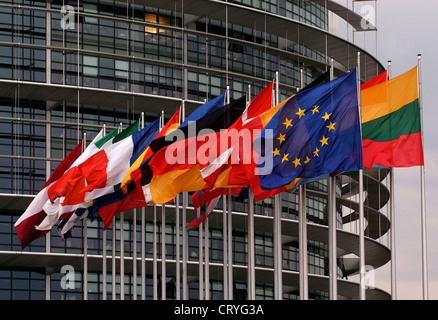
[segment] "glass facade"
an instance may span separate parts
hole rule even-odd
[[[73,14],[62,12],[63,3],[59,1],[0,0],[0,196],[7,200],[14,196],[36,196],[51,173],[84,135],[91,141],[105,123],[107,129],[127,126],[145,112],[145,125],[161,115],[157,110],[135,102],[136,97],[158,97],[167,118],[173,113],[170,101],[190,101],[196,106],[223,93],[226,87],[230,86],[231,98],[238,98],[247,93],[250,84],[253,97],[279,73],[281,100],[295,93],[302,83],[307,84],[327,70],[327,54],[278,34],[206,17],[195,17],[187,13],[183,15],[180,8],[169,9],[146,6],[147,2],[123,2],[100,0],[86,0],[71,4]],[[105,244],[102,220],[97,216],[85,226],[77,224],[71,237],[62,240],[55,227],[47,237],[36,240],[23,250],[14,230],[14,224],[27,207],[23,197],[13,209],[5,202],[0,208],[0,256],[16,252],[83,255],[86,236],[87,255],[102,257],[103,253],[128,256],[131,266],[134,255],[139,260],[143,244],[147,266],[146,299],[154,298],[152,267],[154,256],[175,265],[178,248],[177,229],[174,218],[156,224],[156,238],[151,211],[146,215],[144,244],[139,215],[134,223],[132,215],[126,213],[122,228],[117,215],[113,223],[116,229],[105,231]],[[0,299],[84,299],[84,278],[87,282],[87,299],[103,299],[103,278],[102,271],[75,269],[75,289],[63,289],[60,285],[63,274],[57,269],[47,273],[43,265],[11,266],[0,264]],[[304,24],[323,31],[327,30],[328,12],[324,6],[305,0],[244,0],[227,2],[240,8],[250,7],[264,14],[276,15],[291,24]],[[232,209],[238,220],[232,229],[232,257],[235,268],[245,268],[248,264],[248,226],[243,222],[248,210],[248,202],[233,198]],[[308,223],[325,229],[328,224],[327,204],[327,185],[325,179],[308,184],[306,206]],[[114,287],[108,270],[106,287],[107,297],[134,299],[142,298],[140,276],[129,269],[122,276],[116,273]],[[222,268],[224,249],[222,226],[222,201],[218,202],[206,235],[209,241],[209,261],[214,268]],[[255,230],[255,268],[272,271],[274,267],[274,235],[272,230]],[[308,271],[310,275],[328,276],[328,243],[308,239]],[[282,270],[296,275],[299,271],[299,242],[295,238],[282,241]],[[281,198],[283,225],[298,225],[298,196],[294,193],[282,193]],[[189,264],[197,264],[199,257],[199,229],[187,230]],[[273,198],[254,203],[255,219],[266,219],[272,224]],[[274,299],[274,284],[270,281],[257,280],[256,299]],[[224,285],[222,277],[210,278],[210,299],[224,299]],[[235,299],[247,299],[247,282],[236,277],[233,288]],[[166,297],[175,300],[175,273],[166,275]],[[194,280],[189,283],[189,299],[197,299],[199,295],[199,282]],[[345,205],[337,204],[337,229],[343,229]],[[329,293],[310,287],[309,296],[313,299],[327,299]],[[103,96],[101,103],[83,101],[87,91]],[[342,177],[337,177],[337,196],[343,198],[345,184]],[[299,299],[299,289],[283,293],[283,299]],[[108,101],[126,94],[123,105],[114,106]],[[56,99],[40,97],[56,89]],[[189,196],[189,219],[194,216]],[[338,267],[338,278],[345,278],[343,271]],[[228,4],[224,3],[222,7],[225,13]],[[165,245],[165,257],[160,256]],[[173,205],[166,210],[175,210]]]

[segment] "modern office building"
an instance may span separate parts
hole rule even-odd
[[[228,203],[219,201],[215,211],[200,228],[185,229],[184,223],[193,220],[194,214],[189,195],[187,208],[183,209],[183,195],[173,204],[154,206],[118,214],[110,228],[104,232],[98,215],[93,221],[86,219],[77,224],[72,237],[62,240],[55,227],[48,235],[33,242],[23,250],[14,229],[14,224],[44,184],[54,169],[85,135],[89,143],[105,124],[108,130],[121,126],[125,128],[144,114],[146,124],[165,113],[166,120],[184,103],[186,116],[203,103],[223,93],[229,86],[232,100],[247,94],[250,86],[252,98],[279,74],[280,101],[333,67],[333,75],[337,77],[356,67],[359,52],[361,81],[367,81],[386,68],[357,41],[363,34],[377,33],[357,12],[361,1],[303,0],[143,0],[121,1],[99,0],[0,0],[0,299],[244,299],[331,299],[334,291],[337,299],[361,299],[357,276],[362,242],[366,267],[377,269],[390,262],[388,201],[387,170],[364,170],[364,224],[359,221],[359,179],[357,173],[338,176],[336,180],[336,229],[331,226],[329,217],[328,184],[325,179],[307,185],[306,190],[306,249],[300,251],[301,224],[298,193],[282,193],[280,199],[281,219],[274,217],[274,198],[254,203],[254,220],[248,216],[248,200],[234,197],[231,203],[232,214],[227,213]],[[367,299],[389,299],[390,294],[378,288],[365,289]]]

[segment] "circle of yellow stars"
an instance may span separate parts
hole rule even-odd
[[[295,157],[295,159],[289,159],[289,154],[285,152],[282,156],[280,151],[277,147],[272,151],[273,157],[280,156],[281,158],[281,163],[290,162],[294,164],[295,168],[302,165],[301,162],[302,160],[304,165],[307,165],[314,157],[319,157],[319,153],[324,146],[329,145],[329,137],[326,137],[323,135],[322,139],[318,141],[321,143],[314,149],[312,158],[306,157],[302,159]],[[332,130],[336,130],[336,122],[329,121],[332,113],[326,113],[320,117],[326,122],[330,124],[325,126],[328,130],[329,133]],[[282,123],[286,129],[293,126],[292,123],[293,119],[288,119],[286,116],[285,119]],[[298,112],[295,113],[299,119],[306,115],[306,109],[298,108]],[[276,139],[279,141],[280,145],[286,140],[286,134],[279,133],[278,137]],[[320,105],[316,105],[308,112],[312,112],[312,115],[320,113],[319,109]]]

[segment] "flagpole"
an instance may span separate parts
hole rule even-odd
[[[175,211],[176,219],[175,223],[176,227],[176,241],[175,245],[176,251],[175,249],[176,255],[176,300],[180,300],[181,298],[180,290],[181,282],[180,277],[181,279],[180,272],[180,220],[179,199],[179,194],[177,194],[175,198]],[[180,120],[181,118],[181,113],[180,115]],[[181,119],[180,122],[181,124]]]
[[[229,299],[228,292],[229,294],[228,283],[229,279],[228,278],[228,252],[227,237],[228,239],[227,232],[227,223],[228,225],[227,218],[227,195],[223,195],[222,197],[223,205],[223,282],[224,300],[228,300]],[[226,89],[226,104],[228,103],[229,99],[229,86],[227,86]]]
[[[366,300],[365,285],[365,250],[364,227],[364,215],[363,192],[363,169],[360,169],[359,172],[359,263],[360,283],[359,296],[360,300]],[[357,54],[357,82],[359,114],[361,117],[361,102],[360,87],[361,83],[360,60],[360,51]]]
[[[158,280],[157,249],[157,206],[154,202],[153,207],[153,300],[158,300]],[[162,121],[160,121],[160,132],[162,128]]]
[[[204,224],[205,229],[204,233],[204,237],[205,245],[204,243],[205,252],[204,256],[205,264],[205,300],[209,300],[210,298],[209,273],[209,219],[206,215],[205,217]]]
[[[133,236],[132,243],[133,245],[132,250],[133,264],[132,268],[133,278],[132,282],[133,284],[133,300],[137,300],[137,236],[136,232],[137,228],[137,209],[133,209]],[[142,111],[140,118],[140,128],[143,129],[144,127],[144,114]]]
[[[199,300],[203,300],[204,298],[204,277],[203,252],[204,248],[203,247],[203,228],[202,224],[199,224],[198,227],[198,273],[199,293],[198,291],[199,296]],[[207,221],[206,216],[204,212],[204,222],[206,225]],[[206,99],[204,99],[204,104],[206,101]]]
[[[48,123],[46,123],[46,140],[45,138],[46,143],[45,147],[46,151],[46,159],[50,159],[51,155],[51,125]],[[45,280],[45,300],[50,300],[50,294],[51,276],[47,273],[44,278]],[[45,245],[45,252],[48,253],[51,251],[51,234],[50,232],[45,235],[44,239]],[[51,164],[49,160],[45,161],[45,177],[47,182],[51,176]],[[51,111],[46,111],[46,119],[50,118]],[[63,145],[63,155],[65,159],[65,143]],[[63,103],[63,114],[65,110],[65,100]],[[65,129],[64,127],[63,132],[65,133]],[[65,134],[64,135],[64,142],[65,142]],[[84,152],[82,148],[81,153]],[[79,137],[79,131],[78,133],[78,139]],[[83,149],[83,144],[82,147]]]
[[[427,254],[427,245],[426,222],[426,214],[425,191],[425,166],[424,164],[420,167],[421,189],[421,230],[422,252],[422,273],[423,295],[423,300],[429,300],[428,277]],[[418,92],[420,109],[421,129],[422,144],[424,147],[423,124],[423,114],[422,97],[421,58],[421,54],[418,54],[417,59],[418,69],[417,67],[418,77]]]
[[[300,285],[299,292],[300,296],[300,300],[308,300],[308,258],[307,235],[307,225],[306,202],[306,189],[305,185],[300,185],[298,188],[298,193],[299,197],[298,201],[299,205],[299,259]],[[300,90],[304,88],[304,77],[303,70],[301,67],[300,74]]]
[[[395,194],[394,183],[394,168],[390,168],[390,207],[389,205],[390,213],[391,231],[390,235],[391,255],[391,296],[392,300],[397,300],[396,272],[396,248],[395,225],[395,202],[394,198]],[[391,79],[392,75],[391,65],[391,61],[388,61],[387,76],[387,80]]]
[[[228,275],[227,260],[228,256],[227,243],[227,205],[226,200],[227,196],[223,194],[222,198],[223,208],[223,284],[224,300],[228,300]]]
[[[273,200],[273,214],[272,212],[273,219],[273,243],[274,251],[273,249],[274,261],[274,298],[276,301],[278,294],[277,286],[278,280],[277,266],[276,253],[276,231],[275,216],[276,208],[279,206],[276,203],[278,199],[277,195],[274,195]],[[273,100],[272,107],[273,107],[277,104],[276,95],[276,87],[273,88],[272,97],[272,102]]]
[[[233,262],[232,255],[232,213],[231,192],[231,188],[228,188],[227,200],[228,212],[228,222],[227,220],[228,226],[227,225],[228,234],[227,232],[228,239],[227,243],[228,247],[227,249],[228,255],[228,298],[229,300],[233,300],[233,265],[232,260]],[[230,88],[227,84],[227,104],[230,104]]]
[[[182,195],[183,196],[182,203],[182,226],[183,238],[182,247],[183,253],[182,251],[183,258],[182,271],[183,279],[182,277],[183,283],[183,300],[188,300],[189,297],[188,294],[187,269],[188,251],[188,238],[187,229],[186,231],[185,227],[187,224],[187,220],[186,211],[188,199],[187,198],[187,192],[183,192]]]
[[[83,295],[84,300],[88,300],[88,256],[87,258],[88,252],[87,248],[88,249],[87,245],[88,245],[87,224],[87,219],[86,216],[83,220],[83,253],[84,257],[83,266]],[[86,143],[86,133],[84,133],[83,136],[83,147],[85,151]]]
[[[156,225],[157,221],[157,213],[156,211],[157,207],[154,203],[153,210],[153,300],[158,300],[157,275],[157,229]]]
[[[179,194],[178,194],[175,199],[175,204],[176,204],[175,208],[176,220],[176,245],[175,243],[176,251],[176,300],[180,300],[181,299],[180,288],[181,283],[180,278],[180,222],[179,201]]]
[[[146,238],[145,233],[146,235],[145,218],[145,207],[142,207],[140,211],[141,217],[141,280],[141,294],[142,300],[146,300],[146,255],[145,257],[146,251],[145,244]],[[144,128],[144,112],[142,112],[141,117],[141,127]]]
[[[116,247],[116,225],[115,218],[114,216],[112,223],[112,300],[116,300]]]
[[[137,300],[137,254],[136,233],[137,226],[136,215],[136,209],[133,209],[133,238],[132,242],[133,246],[132,249],[133,267],[132,265],[133,279],[132,281],[133,285],[133,300]]]
[[[329,177],[328,182],[328,215],[329,245],[329,267],[330,289],[330,300],[337,300],[338,295],[337,286],[337,249],[336,226],[336,210],[335,195],[335,177]]]
[[[274,279],[275,283],[274,288],[274,299],[278,300],[282,300],[282,243],[281,238],[282,234],[281,223],[281,194],[276,194],[274,197],[274,215],[273,219],[274,227]],[[275,78],[275,83],[276,87],[275,92],[275,96],[276,106],[279,102],[280,95],[279,90],[279,73],[280,72],[276,71]]]
[[[199,224],[198,229],[198,270],[199,296],[199,300],[203,300],[203,290],[204,292],[203,283],[204,280],[203,275],[203,235],[202,224]]]
[[[307,225],[306,202],[306,188],[304,184],[303,186],[299,186],[299,234],[299,250],[300,256],[299,261],[300,283],[300,300],[308,300],[308,258],[307,235]]]
[[[166,300],[166,253],[165,232],[165,203],[161,204],[161,298],[162,300]],[[165,123],[164,118],[164,110],[162,110],[161,117],[161,129],[164,128]]]
[[[248,267],[247,265],[248,271],[248,300],[255,300],[256,297],[255,292],[255,262],[254,241],[255,243],[254,236],[254,196],[251,188],[248,188]]]
[[[337,300],[338,295],[337,284],[337,248],[336,225],[336,184],[335,177],[330,176],[328,179],[328,203],[327,201],[328,209],[328,220],[329,242],[329,274],[330,300]],[[330,60],[330,80],[331,82],[334,78],[333,57]]]
[[[228,233],[228,243],[227,241],[228,249],[228,277],[229,281],[228,286],[228,291],[229,289],[228,296],[229,300],[233,300],[233,268],[232,247],[232,215],[231,188],[228,188],[227,200],[228,212],[228,227],[227,225]]]
[[[124,212],[120,212],[120,300],[124,300],[124,249]]]
[[[182,288],[183,300],[188,300],[188,295],[187,272],[187,263],[188,255],[187,240],[188,242],[187,235],[187,230],[184,228],[187,224],[186,210],[187,208],[187,192],[183,192],[182,195],[182,260]],[[181,116],[181,122],[185,122],[185,100],[182,101]]]
[[[106,230],[102,230],[102,300],[107,300],[107,260],[106,255],[107,243],[106,245],[107,237]],[[104,123],[103,128],[103,136],[107,135],[106,134],[106,126]]]
[[[250,187],[248,187],[248,236],[247,234],[248,242],[248,269],[247,273],[248,277],[248,300],[255,300],[255,252],[254,244],[255,240],[254,227],[254,196],[252,191]],[[251,102],[251,85],[248,85],[248,106]]]
[[[166,253],[165,232],[165,204],[162,204],[161,207],[161,298],[162,300],[166,300]]]
[[[117,295],[116,288],[116,238],[116,224],[115,217],[113,218],[112,227],[112,299],[115,300]],[[121,125],[120,123],[119,130],[119,134],[121,130]]]
[[[120,263],[120,299],[124,301],[124,212],[120,212]],[[120,123],[120,128],[119,132],[123,131],[122,130],[122,123]]]
[[[145,233],[146,235],[145,218],[145,207],[142,207],[140,211],[141,217],[141,279],[142,277],[141,284],[141,294],[142,300],[146,300],[146,257],[145,253],[146,251],[145,244],[146,238]]]

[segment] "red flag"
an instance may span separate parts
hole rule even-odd
[[[82,140],[67,156],[57,167],[35,198],[31,203],[26,210],[20,217],[15,224],[15,229],[23,249],[34,240],[40,238],[51,230],[36,230],[35,226],[40,224],[47,214],[42,209],[43,206],[49,199],[48,189],[61,178],[64,174],[81,154],[82,152]]]
[[[366,82],[361,85],[361,90],[363,90],[371,87],[381,83],[387,81],[387,70],[385,70],[385,71],[373,78]]]

